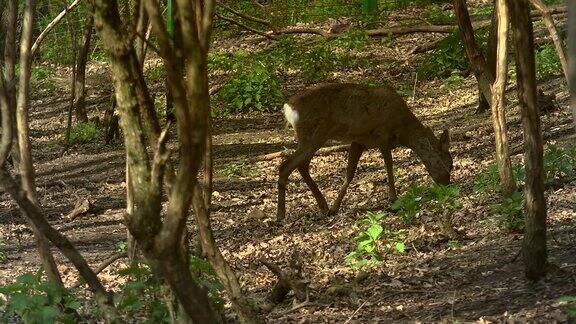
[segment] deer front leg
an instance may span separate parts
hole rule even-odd
[[[330,207],[329,215],[335,215],[339,209],[348,187],[352,180],[355,174],[359,160],[365,148],[360,144],[353,142],[349,148],[348,157],[348,161],[346,173],[346,178],[344,183],[340,189],[337,198],[331,208]]]
[[[311,191],[318,204],[321,213],[326,215],[329,211],[327,203],[325,198],[319,189],[316,183],[312,178],[309,172],[310,162],[312,160],[307,160],[302,165],[298,166],[298,170],[302,177],[305,182]]]
[[[391,201],[395,201],[397,199],[397,195],[395,187],[395,182],[393,170],[393,163],[391,151],[392,150],[387,147],[384,147],[380,148],[381,155],[382,154],[384,159],[387,172],[387,176],[389,189],[389,196],[391,200]]]
[[[278,196],[277,217],[277,221],[281,221],[284,219],[286,210],[285,204],[286,188],[290,174],[299,166],[306,161],[311,160],[313,155],[322,145],[326,141],[318,141],[305,147],[303,146],[299,146],[295,153],[289,157],[281,164],[279,173],[278,186]]]

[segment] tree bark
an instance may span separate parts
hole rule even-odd
[[[573,3],[569,6],[568,19],[568,42],[569,74],[570,102],[572,112],[574,128],[576,132],[576,7]]]
[[[183,320],[204,323],[221,322],[221,318],[211,306],[206,293],[193,281],[188,268],[188,255],[186,249],[182,249],[182,239],[191,198],[191,191],[198,169],[204,137],[198,136],[203,134],[204,115],[197,116],[197,112],[203,108],[201,103],[195,102],[197,92],[185,88],[182,78],[174,71],[174,55],[165,61],[176,109],[179,134],[181,172],[169,197],[168,211],[164,218],[160,218],[162,195],[162,183],[166,152],[162,148],[165,144],[160,141],[154,155],[154,162],[151,164],[147,151],[140,117],[142,100],[139,100],[138,87],[141,76],[141,66],[135,51],[131,37],[128,37],[126,26],[122,24],[116,1],[96,0],[94,4],[95,10],[95,22],[109,56],[114,79],[118,109],[124,136],[135,208],[134,213],[127,220],[127,225],[143,253],[151,263],[154,271],[166,279],[188,318]],[[172,46],[167,40],[157,1],[150,0],[145,2],[150,19],[155,22],[157,35],[161,50],[173,52]],[[201,72],[197,70],[198,48],[191,49],[185,46],[182,50],[193,57],[188,61],[190,66],[187,82],[195,82]],[[191,16],[183,16],[183,20],[190,20]],[[194,10],[189,10],[186,14],[193,15]],[[189,106],[188,99],[195,104]],[[190,37],[197,37],[195,31]],[[191,122],[200,121],[199,125]]]
[[[478,85],[482,94],[486,100],[491,100],[492,96],[491,86],[494,81],[494,76],[489,70],[486,62],[482,54],[478,48],[474,36],[474,31],[466,5],[466,0],[454,0],[454,9],[457,19],[461,38],[472,70],[478,82]]]
[[[17,46],[16,42],[17,30],[18,6],[18,0],[7,0],[7,3],[5,13],[5,23],[4,27],[6,32],[4,51],[4,62],[6,87],[8,107],[11,115],[12,125],[13,129],[16,130],[16,82],[15,73],[17,54]],[[11,156],[15,167],[17,170],[20,161],[19,154],[19,147],[16,136],[15,130],[13,133],[13,142]]]
[[[87,122],[88,120],[86,109],[85,92],[86,94],[85,84],[85,80],[87,60],[94,28],[94,21],[93,14],[89,13],[87,19],[83,41],[82,45],[79,50],[77,57],[76,64],[75,91],[74,106],[77,120],[81,122]]]
[[[532,281],[536,281],[544,277],[546,273],[547,251],[546,242],[546,201],[544,195],[543,146],[539,113],[536,97],[535,57],[533,42],[533,29],[529,14],[529,2],[525,0],[508,0],[515,46],[517,70],[517,87],[524,133],[524,159],[526,171],[525,200],[525,231],[523,245],[523,253],[526,277]]]
[[[486,51],[486,61],[488,70],[494,75],[496,75],[496,64],[497,42],[498,25],[497,18],[496,1],[493,2],[495,7],[492,14],[489,33],[487,42]],[[482,94],[482,92],[478,84],[478,107],[476,111],[477,115],[486,111],[490,108],[490,104],[486,98]]]
[[[506,5],[506,0],[497,0],[496,5],[495,12],[497,12],[497,43],[496,78],[493,87],[491,110],[494,130],[496,149],[496,159],[500,177],[500,184],[503,197],[510,197],[516,189],[515,180],[512,173],[505,114],[505,94],[507,79],[507,72],[508,66],[507,61],[508,9]]]
[[[17,102],[16,117],[17,135],[20,153],[20,158],[19,169],[21,176],[23,189],[28,199],[36,205],[38,205],[38,201],[35,188],[34,170],[31,153],[29,132],[28,115],[30,83],[31,59],[31,53],[30,49],[32,42],[32,35],[35,17],[36,0],[28,0],[24,14],[20,56],[20,75]],[[32,227],[37,243],[38,251],[48,278],[58,285],[63,286],[61,278],[47,240],[34,224]],[[22,213],[27,213],[23,209]]]
[[[568,65],[565,51],[563,42],[556,27],[551,13],[547,5],[541,0],[530,0],[533,5],[541,12],[544,22],[549,32],[557,53],[562,66],[563,71],[567,81],[568,81],[569,77]],[[569,7],[574,6],[573,2]]]

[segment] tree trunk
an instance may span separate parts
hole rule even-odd
[[[565,52],[564,45],[557,28],[556,27],[551,13],[547,5],[541,0],[531,0],[531,3],[541,12],[543,20],[549,32],[557,53],[562,66],[563,71],[565,75],[567,82],[569,78],[568,65]],[[574,6],[574,3],[568,6],[570,7]]]
[[[500,184],[503,197],[510,197],[516,189],[515,181],[513,177],[509,149],[505,112],[505,94],[507,79],[507,67],[508,69],[507,59],[508,11],[505,0],[496,0],[497,6],[494,11],[497,12],[497,42],[496,77],[492,91],[492,121],[494,130],[496,149],[496,157],[500,178]]]
[[[486,61],[488,70],[494,75],[496,74],[496,63],[497,41],[497,11],[495,7],[492,15],[488,39],[486,49]],[[478,83],[478,107],[475,113],[479,114],[487,111],[490,107],[490,102],[484,97]],[[494,1],[494,6],[496,6],[495,3]]]
[[[486,62],[475,41],[474,32],[466,5],[466,0],[454,0],[454,9],[457,19],[461,38],[466,51],[471,68],[478,82],[478,85],[482,94],[487,101],[492,99],[491,86],[494,81],[494,76],[489,70]]]
[[[518,94],[521,111],[524,134],[524,157],[526,172],[525,199],[525,231],[523,245],[523,253],[526,275],[529,280],[536,281],[542,278],[546,272],[547,253],[546,242],[546,201],[544,195],[543,150],[543,144],[540,123],[539,110],[537,105],[536,96],[535,58],[533,40],[533,29],[529,11],[529,2],[525,0],[508,0],[516,52]]]
[[[574,128],[576,132],[576,6],[570,5],[568,8],[568,42],[569,74],[570,102],[572,112]]]
[[[67,124],[65,138],[65,144],[64,151],[67,149],[70,143],[70,136],[72,124],[72,114],[74,109],[75,103],[76,91],[77,69],[76,62],[78,58],[78,42],[76,34],[76,28],[72,24],[68,18],[67,23],[70,35],[71,45],[72,47],[73,61],[71,81],[71,88],[70,101],[67,114]]]
[[[24,15],[20,56],[20,74],[17,103],[16,115],[17,135],[20,153],[20,161],[19,168],[22,180],[23,189],[28,199],[38,206],[38,204],[35,187],[34,172],[30,146],[28,115],[29,101],[30,81],[31,61],[30,50],[32,43],[32,35],[34,23],[35,8],[36,0],[28,0]],[[37,241],[38,251],[48,278],[58,285],[63,286],[61,278],[47,240],[35,225],[31,225]],[[27,213],[23,209],[22,213]]]
[[[85,93],[85,75],[86,67],[93,31],[94,21],[93,14],[89,12],[88,16],[82,45],[79,50],[76,63],[75,93],[74,104],[77,121],[83,122],[87,122],[88,118],[86,110]]]
[[[7,98],[12,122],[13,129],[16,130],[16,82],[15,73],[17,54],[17,46],[16,42],[17,30],[18,6],[18,0],[7,0],[7,3],[5,13],[5,25],[2,27],[5,28],[6,34],[4,50],[4,62]],[[14,166],[17,170],[20,161],[19,154],[19,147],[15,131],[14,136],[11,155]]]

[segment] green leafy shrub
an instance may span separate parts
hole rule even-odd
[[[368,212],[365,218],[356,222],[356,226],[361,227],[361,231],[353,238],[357,245],[355,250],[349,253],[346,257],[346,263],[356,268],[361,268],[365,266],[378,264],[382,262],[384,253],[390,251],[394,250],[400,253],[404,253],[406,248],[402,240],[405,235],[405,231],[393,231],[380,225],[380,220],[386,216],[383,212],[374,213]]]
[[[419,62],[419,66],[417,70],[419,75],[426,79],[437,78],[445,78],[453,74],[455,70],[462,72],[468,69],[469,65],[465,50],[460,37],[459,32],[455,31],[443,39],[433,51],[425,55]],[[488,34],[486,30],[481,29],[475,33],[476,41],[482,49],[485,47]]]
[[[576,174],[576,147],[569,149],[565,149],[552,145],[548,145],[547,149],[543,157],[544,168],[546,185],[551,185],[558,181],[573,178]]]
[[[458,186],[454,185],[445,185],[435,184],[428,188],[428,201],[434,205],[437,209],[448,210],[455,210],[460,209],[462,205],[459,199],[460,197],[460,190]]]
[[[498,219],[498,224],[503,227],[510,232],[518,233],[522,232],[524,228],[523,207],[523,194],[520,192],[514,192],[512,196],[504,199],[499,203],[490,205],[490,207]]]
[[[474,191],[478,193],[492,193],[500,191],[500,178],[498,169],[496,164],[490,164],[487,169],[475,177],[474,184]],[[523,182],[525,178],[525,171],[523,165],[512,165],[512,173],[515,180],[519,182]]]
[[[59,305],[61,304],[68,309],[78,310],[81,305],[70,291],[63,290],[53,283],[42,279],[42,271],[40,270],[35,273],[27,273],[19,275],[14,283],[0,287],[0,318],[5,322],[9,322],[15,316],[19,317],[22,322],[27,323],[53,323],[57,322],[74,323],[74,318],[69,314],[65,314],[60,310]]]
[[[119,271],[120,276],[126,276],[128,280],[124,285],[120,287],[119,292],[114,295],[114,303],[118,310],[127,316],[132,318],[136,313],[147,312],[147,318],[150,323],[170,323],[168,309],[163,299],[163,292],[160,282],[153,276],[149,266],[143,263],[136,263]]]
[[[149,81],[154,82],[158,82],[164,80],[166,76],[166,72],[163,64],[159,64],[154,66],[147,69],[145,73]]]
[[[426,18],[430,23],[438,25],[442,25],[451,24],[455,22],[455,15],[453,10],[444,10],[440,7],[436,5],[431,5],[433,6],[428,6],[424,14]]]
[[[449,88],[454,88],[460,85],[464,82],[465,78],[464,78],[459,70],[453,70],[448,78],[445,79],[444,82]]]
[[[221,296],[224,290],[224,287],[217,277],[215,272],[213,268],[209,262],[205,259],[194,256],[192,256],[190,260],[190,269],[197,284],[202,287],[208,292],[208,296],[212,302],[219,310],[223,310],[224,306],[224,300]]]
[[[94,142],[100,138],[102,131],[100,126],[94,122],[90,121],[88,122],[79,122],[78,124],[71,128],[70,132],[69,143],[72,144],[90,143]]]
[[[253,175],[254,171],[249,164],[245,161],[238,161],[234,162],[231,162],[224,164],[221,170],[222,174],[228,177],[241,176],[246,176]]]
[[[400,215],[405,224],[412,224],[418,216],[418,212],[419,213],[425,200],[426,189],[423,187],[417,186],[413,186],[408,189],[404,195],[403,195],[393,203],[391,207],[396,213]]]
[[[282,95],[280,89],[280,83],[278,78],[272,69],[266,65],[261,63],[253,65],[249,70],[244,71],[224,85],[217,98],[226,106],[225,111],[228,113],[237,113],[251,111],[268,111],[278,107],[282,100]]]
[[[536,61],[536,76],[538,80],[544,79],[552,75],[558,74],[562,72],[562,67],[560,61],[553,45],[548,43],[541,46],[537,49],[535,57]]]

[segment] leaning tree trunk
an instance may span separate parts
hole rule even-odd
[[[576,132],[576,6],[572,5],[568,7],[568,41],[569,75],[569,80],[570,96],[571,98],[570,103],[572,112],[573,120],[573,125]]]
[[[496,78],[493,86],[491,111],[494,130],[496,150],[496,159],[500,177],[500,184],[503,197],[510,197],[516,189],[515,181],[513,177],[510,156],[507,131],[505,113],[505,94],[507,79],[507,71],[508,67],[507,60],[508,10],[506,4],[506,0],[496,0],[497,6],[494,11],[497,12],[497,48],[496,71]]]
[[[21,176],[23,189],[29,200],[38,205],[37,195],[35,189],[34,171],[32,161],[29,132],[28,115],[30,83],[31,59],[30,50],[32,43],[32,36],[35,14],[35,0],[28,0],[24,15],[20,56],[20,75],[17,102],[16,115],[17,136],[19,145],[20,157],[19,169]],[[38,229],[35,224],[30,223],[37,241],[38,250],[45,270],[49,279],[58,285],[63,286],[62,281],[47,240]],[[27,213],[23,209],[22,213]]]
[[[491,19],[490,29],[487,42],[486,51],[486,61],[488,70],[494,75],[496,74],[496,63],[497,41],[497,11],[495,7]],[[484,97],[479,84],[478,85],[478,106],[476,111],[477,115],[486,111],[490,108],[490,102]],[[496,6],[495,1],[493,6]]]
[[[567,81],[569,77],[568,66],[566,55],[563,42],[561,37],[555,24],[551,13],[547,5],[541,0],[530,0],[533,5],[541,12],[543,20],[549,32],[557,53],[562,66],[563,71]],[[572,7],[576,4],[572,3],[568,7]]]
[[[474,32],[466,5],[466,0],[453,0],[454,9],[457,19],[461,38],[466,51],[471,68],[478,82],[479,89],[486,100],[492,100],[491,86],[494,81],[494,76],[489,70],[486,62],[475,41]]]
[[[530,17],[529,4],[528,0],[508,0],[516,52],[518,94],[521,111],[524,134],[524,156],[526,172],[525,199],[525,231],[523,245],[523,253],[526,275],[529,280],[536,281],[542,278],[546,272],[547,253],[546,240],[546,201],[544,195],[543,150],[543,143],[540,124],[539,110],[537,106],[536,93],[535,60],[532,23]]]
[[[74,83],[75,85],[75,91],[74,104],[77,120],[81,122],[87,122],[88,118],[86,110],[85,89],[85,76],[87,60],[94,27],[94,21],[93,14],[89,12],[86,24],[85,32],[82,45],[79,50],[76,63],[76,75]]]

